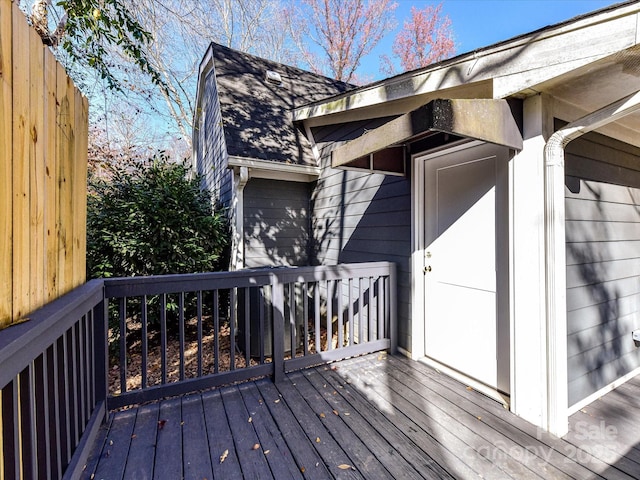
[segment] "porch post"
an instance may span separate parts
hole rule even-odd
[[[272,297],[273,309],[272,321],[273,321],[272,330],[273,334],[272,338],[273,372],[273,379],[274,383],[280,383],[284,378],[284,315],[284,285],[276,274],[271,274]]]

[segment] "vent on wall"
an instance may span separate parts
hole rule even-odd
[[[278,86],[282,84],[282,80],[281,75],[277,72],[271,70],[267,70],[265,78],[266,82],[274,85],[278,85]]]

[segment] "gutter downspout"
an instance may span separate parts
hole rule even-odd
[[[565,187],[564,150],[569,142],[589,132],[615,121],[640,109],[640,91],[626,97],[575,121],[554,133],[547,142],[544,148],[545,186],[545,231],[546,323],[547,417],[546,422],[548,431],[560,437],[568,433],[568,386],[567,353],[566,281],[565,206],[564,191]]]
[[[249,179],[249,168],[242,165],[239,169],[239,173],[235,180],[234,225],[231,270],[238,270],[244,268],[244,196],[243,191],[245,186]]]

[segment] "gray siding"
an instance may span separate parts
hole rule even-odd
[[[623,145],[617,145],[598,136],[592,136],[590,140],[578,140],[568,145],[566,165],[567,179],[566,201],[567,303],[568,342],[569,405],[573,405],[627,373],[640,366],[640,351],[631,339],[632,330],[640,328],[640,172],[631,167],[637,164],[638,154]]]
[[[258,179],[250,179],[243,190],[244,206],[244,257],[245,267],[252,268],[267,266],[303,266],[308,264],[309,214],[309,184],[303,183]]]
[[[398,267],[399,346],[410,351],[411,339],[410,297],[411,287],[410,249],[411,243],[411,194],[410,181],[403,177],[369,174],[330,168],[330,150],[335,144],[325,143],[322,150],[322,172],[312,193],[313,262],[324,265],[352,262],[387,261],[395,262]],[[346,139],[344,131],[319,132],[316,138],[336,140]],[[359,132],[364,128],[375,128],[379,121],[368,125],[358,125]],[[351,132],[348,136],[358,136],[358,132]]]
[[[230,206],[232,198],[232,188],[233,184],[232,173],[227,167],[228,158],[226,149],[215,75],[213,68],[206,76],[204,82],[203,98],[201,100],[201,108],[200,121],[195,134],[195,147],[197,154],[196,172],[203,177],[202,188],[209,190],[212,194],[213,200],[226,207]]]

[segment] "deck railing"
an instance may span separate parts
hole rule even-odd
[[[0,332],[0,478],[73,478],[79,474],[99,427],[110,409],[268,375],[279,382],[287,371],[385,349],[396,350],[396,294],[395,265],[383,262],[314,267],[280,268],[196,274],[93,280],[34,313],[29,321]]]
[[[95,279],[35,312],[27,322],[0,331],[0,478],[53,479],[61,478],[66,471],[69,478],[84,465],[87,450],[106,414],[106,332],[104,319],[103,282]]]

